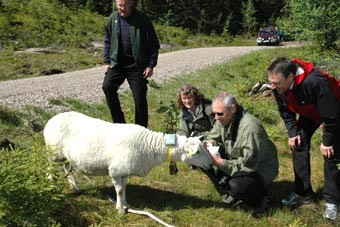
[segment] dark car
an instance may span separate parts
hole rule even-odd
[[[266,27],[260,29],[258,34],[257,43],[259,46],[264,45],[279,45],[281,41],[281,39],[278,35],[278,34],[277,30],[273,27]]]

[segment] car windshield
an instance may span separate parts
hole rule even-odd
[[[262,28],[264,29],[260,29],[259,33],[260,35],[271,34],[275,34],[276,33],[275,30],[268,28]]]
[[[275,34],[275,32],[271,30],[263,30],[259,31],[260,36],[261,35],[266,34]]]

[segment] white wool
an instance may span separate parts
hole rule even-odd
[[[69,161],[70,164],[64,164],[68,175],[70,166],[71,165],[86,175],[110,175],[113,180],[117,194],[117,209],[123,213],[123,206],[126,206],[125,196],[126,178],[131,175],[145,176],[156,165],[166,161],[168,158],[168,150],[165,144],[165,138],[163,133],[155,132],[138,125],[132,124],[115,124],[89,117],[77,112],[67,112],[56,115],[47,122],[44,131],[45,144],[53,151],[54,156],[51,160],[58,161]],[[187,138],[183,136],[177,136],[177,143],[173,146],[171,159],[174,161],[183,161],[206,169],[210,167],[212,162],[200,141],[196,138]],[[70,183],[77,189],[73,176],[69,176]]]

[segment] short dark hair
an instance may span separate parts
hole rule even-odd
[[[270,64],[267,69],[267,73],[275,73],[273,74],[281,73],[285,79],[287,79],[290,73],[296,74],[298,68],[296,63],[289,59],[285,57],[279,57]]]

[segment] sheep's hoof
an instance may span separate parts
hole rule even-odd
[[[117,208],[118,212],[120,215],[124,215],[127,214],[128,208],[123,209],[125,208]]]
[[[76,190],[75,188],[73,194],[78,196],[79,195],[83,194],[83,191],[79,189]]]

